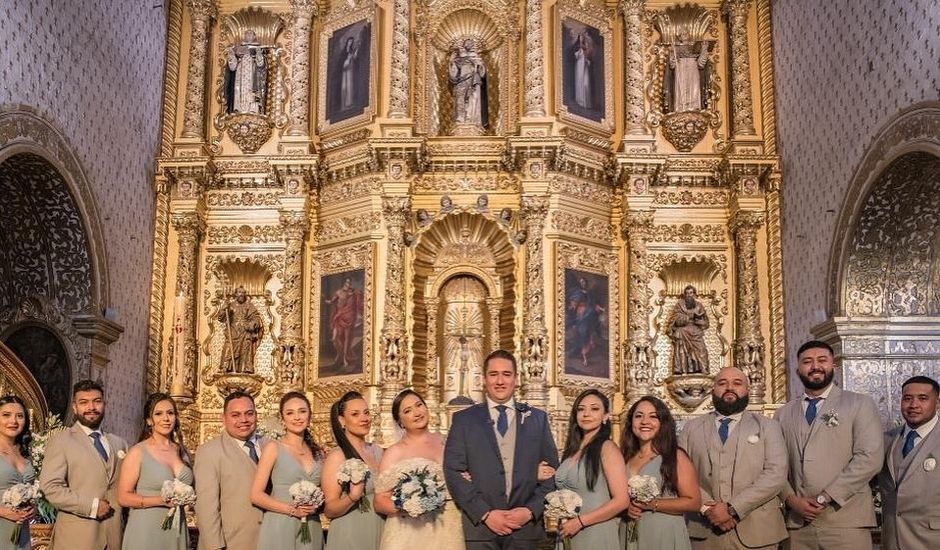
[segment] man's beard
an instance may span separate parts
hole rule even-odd
[[[93,430],[97,430],[100,426],[104,418],[103,412],[98,415],[96,420],[92,422],[86,419],[84,415],[77,415],[75,420],[84,426]]]
[[[696,306],[696,300],[693,298],[689,297],[684,299],[686,309],[694,309]]]
[[[744,395],[743,397],[739,397],[733,402],[728,402],[724,401],[723,396],[718,396],[713,393],[712,398],[713,406],[718,413],[724,416],[730,416],[741,412],[745,410],[749,403],[749,395]]]
[[[831,384],[834,377],[834,370],[825,374],[823,379],[817,383],[801,373],[797,374],[806,389],[813,390],[820,390],[826,388]]]

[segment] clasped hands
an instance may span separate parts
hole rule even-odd
[[[502,510],[494,509],[487,513],[484,523],[488,528],[496,534],[502,536],[508,535],[517,530],[533,519],[533,514],[527,507],[517,507],[509,510]]]
[[[3,507],[0,512],[0,516],[13,522],[23,524],[34,517],[35,513],[35,507],[17,508]]]
[[[711,524],[714,527],[718,529],[722,532],[727,532],[736,527],[737,522],[730,513],[728,503],[721,501],[708,501],[703,504],[707,508],[702,514]]]
[[[818,496],[803,496],[792,494],[786,498],[786,504],[809,523],[815,520],[822,511],[828,506],[832,499],[825,492],[821,494],[827,502],[825,505],[818,502]]]

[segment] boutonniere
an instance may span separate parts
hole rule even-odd
[[[516,403],[516,409],[520,414],[520,425],[524,425],[525,421],[528,417],[532,415],[532,411],[528,404],[522,403]]]
[[[935,457],[931,454],[925,460],[923,464],[924,470],[928,472],[933,471],[937,465],[937,461]]]
[[[828,427],[838,427],[839,423],[838,415],[836,411],[832,409],[830,409],[820,417]]]
[[[120,460],[124,459],[126,455],[126,454],[125,450],[121,449],[117,451],[117,458]]]
[[[748,435],[747,441],[748,443],[753,445],[758,443],[759,441],[759,437],[757,434],[753,434],[749,436]]]

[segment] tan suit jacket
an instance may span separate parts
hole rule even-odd
[[[217,550],[223,548],[230,550],[255,550],[263,512],[251,504],[250,491],[257,467],[242,447],[243,443],[223,431],[221,435],[206,442],[198,449],[195,459],[194,471],[197,500],[195,505],[196,519],[200,533],[199,550]],[[261,438],[257,450],[260,456],[261,448],[268,440]]]
[[[792,400],[778,410],[775,416],[782,428],[789,458],[789,477],[780,498],[785,499],[790,495],[815,496],[825,491],[834,501],[813,520],[813,525],[820,528],[862,528],[875,526],[876,522],[869,482],[881,470],[884,460],[884,446],[881,421],[875,404],[870,396],[842,390],[834,385],[827,399],[820,404],[817,416],[812,426],[807,425],[802,407],[803,397]],[[787,527],[801,528],[805,523],[802,517],[790,509],[787,515]],[[826,422],[825,417],[833,414],[834,421]]]
[[[882,547],[886,550],[923,550],[940,548],[940,461],[940,423],[911,451],[907,458],[902,458],[901,450],[903,446],[903,427],[889,432],[886,463],[879,478],[883,497],[883,526]]]
[[[679,436],[679,445],[686,451],[697,471],[703,502],[724,501],[734,507],[741,519],[734,530],[743,546],[752,547],[773,545],[786,538],[787,533],[780,507],[779,494],[785,485],[787,477],[787,457],[781,429],[777,422],[746,410],[723,446],[718,435],[715,414],[707,414],[688,421]],[[706,539],[718,536],[707,519],[698,513],[688,515],[689,534],[694,539]]]
[[[39,482],[45,497],[58,511],[53,533],[52,550],[121,550],[122,536],[122,511],[116,499],[117,478],[121,460],[127,451],[127,442],[111,433],[105,433],[110,449],[108,462],[104,462],[94,447],[92,440],[77,424],[52,436],[48,443]],[[100,521],[89,515],[94,498],[106,499],[115,512],[108,518]]]

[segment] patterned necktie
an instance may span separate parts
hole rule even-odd
[[[902,457],[906,458],[913,449],[915,445],[915,441],[919,436],[918,432],[914,430],[910,430],[907,435],[902,449]]]
[[[251,460],[256,464],[258,463],[259,459],[256,449],[255,445],[250,439],[245,441],[244,445],[248,450],[248,454]]]
[[[817,406],[819,402],[823,398],[807,398],[807,407],[805,413],[805,417],[808,424],[812,425],[817,415]]]
[[[501,436],[505,436],[508,430],[508,417],[506,412],[507,408],[505,405],[497,405],[496,408],[498,412],[498,416],[496,426],[497,430]]]
[[[103,460],[107,463],[108,455],[101,441],[102,434],[99,432],[92,432],[88,435],[93,439],[93,445]]]
[[[729,433],[729,426],[733,419],[730,418],[721,418],[719,421],[720,425],[718,429],[718,434],[720,438],[722,444],[726,443]]]

